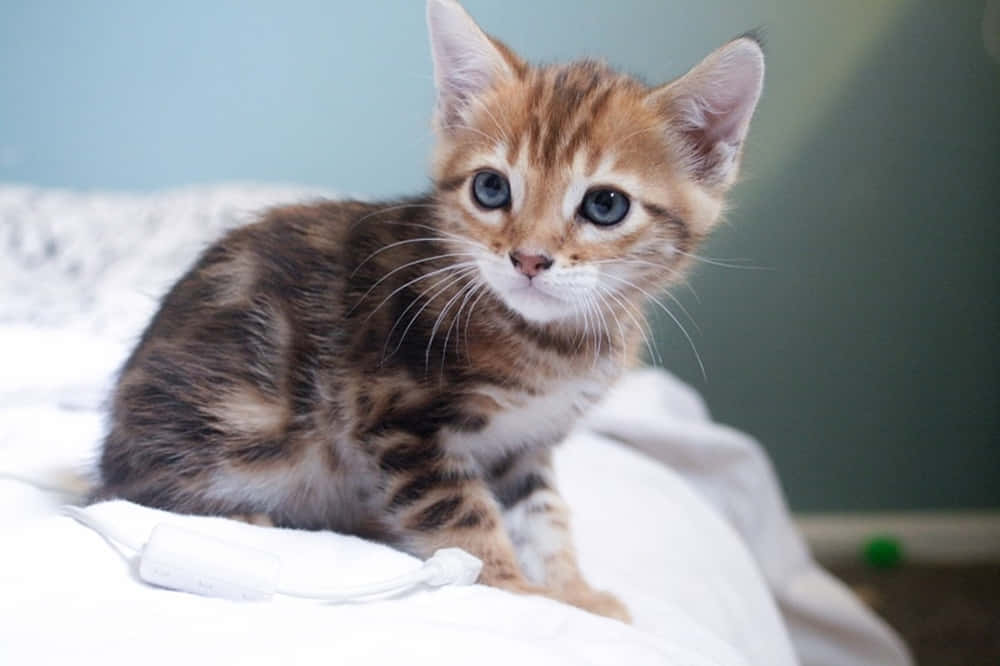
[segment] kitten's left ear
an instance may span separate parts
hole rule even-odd
[[[764,56],[759,42],[753,37],[741,37],[716,50],[681,78],[651,92],[647,101],[665,118],[671,143],[677,145],[686,170],[696,180],[708,186],[729,186],[735,179],[742,147],[753,114],[762,91],[764,71]]]
[[[439,127],[446,130],[448,126],[460,121],[462,112],[474,97],[486,91],[499,77],[512,75],[517,64],[511,52],[485,34],[471,17],[455,0],[427,0],[427,19],[438,98],[436,122]]]

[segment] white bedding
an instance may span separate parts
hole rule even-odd
[[[57,512],[59,498],[24,484],[0,478],[0,663],[240,663],[315,663],[387,664],[400,659],[409,664],[649,664],[732,665],[909,664],[906,652],[895,636],[813,563],[791,523],[767,460],[750,438],[711,422],[698,396],[663,372],[635,372],[557,453],[557,475],[571,508],[582,568],[593,583],[617,593],[631,608],[636,622],[631,627],[542,598],[515,596],[484,586],[420,591],[389,600],[339,605],[284,599],[257,603],[230,602],[152,588],[140,582],[128,562],[99,536]],[[187,263],[203,239],[240,220],[233,212],[302,194],[294,189],[227,188],[142,197],[88,195],[0,187],[0,245],[9,255],[0,276],[0,470],[57,481],[59,471],[91,461],[102,431],[101,396],[163,285]],[[156,522],[180,524],[279,554],[285,575],[300,583],[349,584],[381,579],[414,567],[413,558],[382,546],[342,535],[261,528],[226,520],[170,515],[122,502],[108,502],[90,509],[143,541]],[[127,228],[136,220],[147,220],[145,234]]]

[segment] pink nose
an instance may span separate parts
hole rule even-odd
[[[509,256],[512,264],[519,272],[530,278],[535,277],[543,271],[549,269],[554,263],[553,259],[545,255],[532,255],[524,254],[519,251],[512,251]]]

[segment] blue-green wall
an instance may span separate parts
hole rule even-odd
[[[599,55],[651,81],[670,79],[730,36],[764,25],[770,46],[767,88],[748,148],[745,182],[735,191],[735,209],[704,255],[746,259],[769,270],[741,270],[704,265],[691,280],[701,300],[677,291],[702,331],[693,335],[709,372],[704,383],[685,340],[668,321],[661,321],[660,349],[669,366],[704,391],[717,417],[759,435],[773,455],[796,509],[1000,507],[1000,282],[1000,65],[989,60],[982,44],[983,1],[822,0],[468,0],[467,6],[483,25],[535,61]],[[184,184],[240,180],[313,184],[365,195],[396,195],[424,188],[432,91],[421,0],[335,2],[318,0],[256,1],[0,0],[0,180],[82,188],[146,190]]]

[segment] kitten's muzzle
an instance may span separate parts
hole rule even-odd
[[[509,255],[512,265],[521,273],[529,278],[533,278],[542,272],[551,268],[554,263],[554,259],[544,254],[531,255],[522,253],[519,251],[512,251]]]

